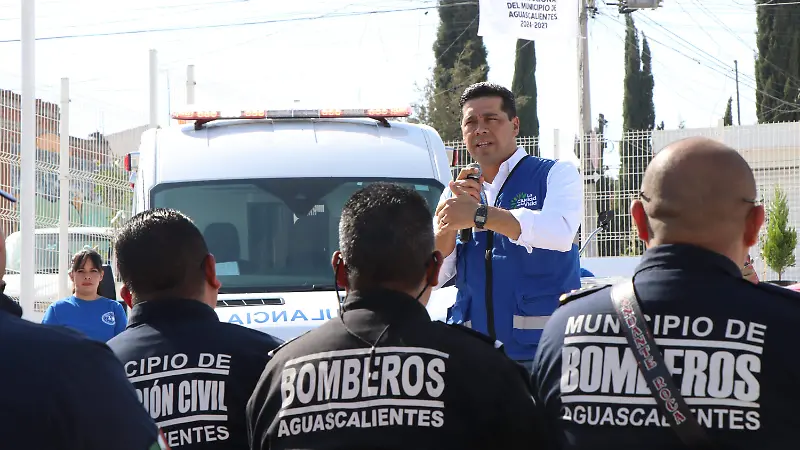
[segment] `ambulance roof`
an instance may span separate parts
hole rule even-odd
[[[157,141],[153,143],[157,151],[155,184],[161,183],[223,179],[272,178],[283,177],[328,177],[433,178],[440,179],[450,173],[438,175],[448,163],[436,159],[446,159],[443,143],[437,133],[427,126],[392,121],[388,127],[376,120],[355,118],[304,119],[260,120],[241,119],[212,121],[196,129],[193,124],[165,128],[157,131]],[[440,152],[434,151],[437,147],[442,147]]]

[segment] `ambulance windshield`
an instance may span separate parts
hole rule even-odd
[[[152,207],[174,208],[189,216],[203,233],[210,251],[215,257],[217,264],[217,274],[222,284],[221,293],[250,293],[333,289],[333,275],[330,262],[333,252],[338,249],[338,225],[343,205],[353,193],[370,183],[378,181],[394,182],[416,189],[427,201],[433,212],[444,187],[436,180],[389,179],[310,178],[284,178],[280,179],[228,180],[164,184],[155,187],[152,192]]]

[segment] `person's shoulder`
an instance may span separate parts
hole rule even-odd
[[[583,287],[561,295],[559,298],[559,308],[560,308],[577,300],[581,299],[585,300],[594,297],[608,297],[610,294],[610,289],[613,285],[605,284],[603,285],[598,285]]]
[[[470,349],[467,351],[480,351],[487,355],[497,354],[498,356],[505,355],[502,342],[473,329],[460,324],[449,324],[439,321],[432,321],[432,326],[445,336],[464,345],[458,345],[457,348]]]
[[[798,302],[798,307],[800,307],[800,292],[781,286],[770,283],[763,282],[757,283],[748,283],[753,286],[765,295],[781,298]]]
[[[282,344],[282,340],[265,332],[242,326],[237,324],[224,322],[219,322],[219,327],[224,330],[224,334],[228,339],[238,341],[247,342],[251,345],[258,345],[271,350]]]
[[[12,335],[4,338],[9,338],[16,344],[34,351],[38,349],[48,354],[59,355],[87,347],[91,347],[98,343],[81,332],[64,326],[39,324],[20,318],[12,317],[14,327],[5,327],[5,332]]]
[[[72,297],[67,297],[55,301],[51,303],[48,307],[48,309],[62,309],[67,307],[71,307],[75,305],[73,301],[72,302]]]

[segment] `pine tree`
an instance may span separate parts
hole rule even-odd
[[[761,252],[767,265],[778,274],[778,280],[782,280],[784,269],[795,266],[795,257],[794,252],[797,245],[797,232],[795,228],[788,226],[788,219],[789,211],[787,197],[780,187],[776,187],[773,200],[768,207],[767,216],[767,231],[761,247]]]
[[[519,137],[539,137],[539,123],[537,107],[537,86],[535,73],[536,65],[535,43],[533,41],[517,40],[516,46],[515,69],[511,90],[515,94],[517,105],[517,111],[520,122]],[[539,155],[538,144],[535,149],[531,149],[535,155]]]
[[[723,121],[725,126],[732,126],[733,124],[732,109],[732,97],[730,97],[727,103],[726,109],[723,117]]]

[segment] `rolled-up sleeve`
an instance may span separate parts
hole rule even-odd
[[[532,210],[524,208],[510,210],[511,214],[516,218],[520,225],[521,233],[518,239],[510,241],[525,248],[530,254],[534,248],[565,252],[571,249],[580,224],[582,205],[581,177],[576,167],[571,163],[564,161],[557,161],[548,172],[547,191],[541,210]]]

